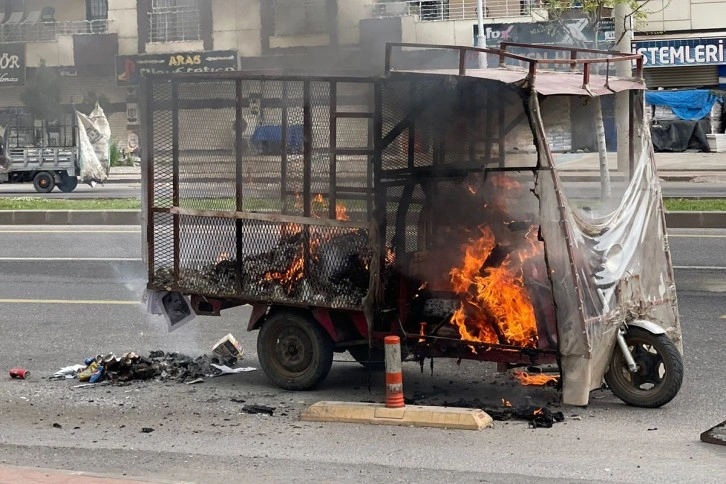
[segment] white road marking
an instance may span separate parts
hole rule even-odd
[[[69,304],[92,305],[135,305],[142,304],[141,301],[130,301],[108,300],[78,300],[56,299],[0,299],[0,304],[12,304],[16,303],[31,304]]]
[[[89,262],[107,261],[111,262],[126,261],[142,261],[142,258],[128,258],[106,257],[57,257],[53,258],[47,257],[0,257],[0,261],[20,261],[24,262],[45,261],[70,261]]]
[[[674,269],[698,270],[714,270],[721,271],[726,270],[726,267],[722,266],[674,266]]]
[[[141,233],[141,230],[111,230],[107,231],[99,230],[74,230],[70,229],[68,230],[0,230],[0,235],[5,234],[42,234],[46,233],[51,234],[114,234],[137,234]]]
[[[669,233],[668,236],[670,238],[676,238],[674,237],[683,238],[726,238],[726,235],[706,234],[677,234]]]

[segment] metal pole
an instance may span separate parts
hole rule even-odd
[[[615,111],[617,140],[617,170],[624,172],[629,168],[629,135],[628,130],[629,122],[628,118],[631,109],[629,92],[616,93]],[[616,5],[613,11],[617,44],[615,50],[626,53],[632,53],[632,11],[627,3]],[[628,78],[632,77],[632,62],[616,62],[616,73],[618,77]],[[633,174],[627,174],[628,179]]]
[[[477,10],[478,32],[476,40],[476,47],[481,48],[486,48],[486,38],[483,25],[484,11],[486,4],[485,0],[477,0]],[[487,61],[486,54],[480,52],[478,58],[480,68],[487,68]]]

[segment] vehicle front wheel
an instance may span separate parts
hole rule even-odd
[[[665,335],[656,335],[637,327],[629,327],[625,336],[626,343],[638,367],[637,372],[630,372],[622,352],[617,345],[614,349],[609,369],[605,375],[606,383],[615,395],[629,405],[638,407],[653,408],[661,407],[672,400],[676,396],[681,386],[684,372],[682,357],[674,343]]]
[[[281,388],[289,390],[306,390],[312,388],[323,380],[331,369],[333,357],[333,343],[330,337],[312,316],[307,316],[303,313],[290,311],[279,311],[270,315],[260,329],[257,340],[258,357],[263,370],[269,379]]]
[[[49,193],[54,189],[55,185],[55,179],[52,173],[46,172],[40,172],[35,175],[33,182],[35,190],[40,193]]]
[[[63,192],[68,193],[72,192],[78,185],[78,177],[65,175],[61,180],[61,181],[58,185],[59,189]]]

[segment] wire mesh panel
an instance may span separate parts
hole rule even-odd
[[[178,134],[175,143],[178,147],[175,155],[178,168],[178,206],[203,210],[234,210],[236,205],[236,188],[235,122],[236,116],[235,105],[236,93],[234,81],[223,81],[217,82],[202,81],[198,82],[176,82],[176,103],[178,107],[174,109]]]
[[[153,195],[154,207],[169,208],[172,204],[173,155],[172,150],[173,139],[172,132],[172,87],[169,81],[164,82],[160,81],[153,84],[151,90],[152,113],[151,117],[152,133],[151,146],[153,150],[154,175],[153,179],[154,191]]]
[[[273,303],[315,305],[359,310],[370,285],[371,244],[368,237],[372,211],[372,171],[370,167],[373,115],[365,104],[372,93],[371,81],[356,79],[293,78],[229,75],[154,77],[144,99],[148,115],[153,176],[148,199],[151,226],[150,283],[151,287],[199,295]],[[339,96],[338,83],[364,86],[357,89],[342,88]],[[338,119],[337,111],[347,112]]]

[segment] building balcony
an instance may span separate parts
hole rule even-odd
[[[462,20],[477,20],[477,0],[407,0],[405,1],[380,1],[373,5],[372,17],[377,18],[406,16],[413,15],[421,22]],[[531,17],[533,13],[539,9],[541,11],[544,0],[486,0],[483,18],[519,17]]]
[[[54,22],[25,22],[16,24],[0,23],[0,43],[57,42],[60,36],[91,35],[109,33],[109,20],[105,19],[99,19],[96,20],[60,21]]]

